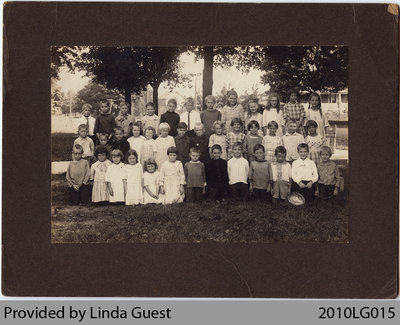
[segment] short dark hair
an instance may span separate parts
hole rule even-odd
[[[128,161],[128,157],[131,156],[135,156],[138,163],[138,155],[136,151],[137,150],[131,149],[129,150],[128,150],[125,156],[126,161]]]
[[[265,151],[265,147],[261,144],[256,144],[253,149],[253,152],[257,152],[256,151],[261,149],[261,151],[262,149],[264,153]]]
[[[104,145],[99,145],[97,146],[96,146],[94,154],[95,157],[98,158],[98,154],[102,154],[105,153],[107,158],[108,158],[109,153],[107,149]]]
[[[155,106],[153,102],[149,102],[145,105],[146,109],[148,106],[155,108]]]
[[[273,120],[269,122],[268,121],[267,128],[270,128],[272,126],[276,126],[274,127],[279,128],[279,126],[277,122]]]
[[[318,125],[316,121],[312,120],[308,120],[306,124],[306,126],[307,128],[311,126],[316,127],[318,127]]]
[[[196,147],[191,147],[189,151],[191,152],[189,153],[196,153],[200,154],[200,149]]]
[[[279,146],[275,148],[275,155],[276,157],[278,153],[281,153],[286,155],[287,153],[287,151],[285,147],[283,146]]]
[[[257,127],[258,130],[260,127],[259,123],[255,120],[252,120],[248,123],[247,130],[250,131],[250,128],[253,126]]]
[[[75,144],[73,148],[74,149],[76,150],[80,150],[82,154],[84,152],[83,147],[79,144]]]
[[[168,148],[167,151],[168,156],[170,153],[174,153],[177,154],[178,152],[178,151],[177,147],[173,146],[172,146]]]
[[[179,122],[177,125],[177,129],[183,129],[187,130],[188,127],[186,123],[184,122]]]
[[[232,126],[236,123],[239,123],[242,128],[243,124],[243,123],[241,119],[239,118],[233,118],[231,121],[230,126]]]
[[[307,149],[308,152],[309,150],[309,146],[305,143],[300,143],[297,147],[297,151],[299,151],[301,149]]]
[[[211,152],[213,152],[215,150],[220,150],[222,153],[222,147],[220,145],[216,144],[211,147]]]

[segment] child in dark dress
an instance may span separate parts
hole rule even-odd
[[[175,111],[177,107],[177,103],[175,99],[169,99],[167,103],[167,111],[160,116],[160,124],[164,122],[168,124],[170,126],[170,130],[169,135],[173,137],[177,136],[177,126],[180,121],[180,116]]]
[[[124,132],[122,127],[115,127],[114,130],[114,136],[112,140],[112,148],[113,150],[117,149],[122,151],[124,157],[129,150],[130,148],[130,146],[128,142],[124,136]]]
[[[96,136],[97,139],[96,144],[99,144],[99,138],[100,134],[108,134],[108,139],[111,140],[113,133],[114,128],[117,126],[115,121],[115,117],[111,114],[109,112],[110,108],[109,110],[108,102],[104,101],[100,102],[100,113],[101,113],[96,119],[94,128],[94,132]]]
[[[176,147],[177,147],[178,153],[177,160],[180,160],[184,166],[190,159],[189,156],[190,146],[190,142],[191,138],[187,135],[187,127],[186,123],[182,122],[180,122],[177,127],[178,135],[174,138]]]
[[[216,144],[211,147],[212,159],[205,165],[206,175],[207,189],[208,195],[211,200],[222,200],[226,197],[228,186],[227,161],[221,158],[222,149],[220,145]]]
[[[200,151],[200,161],[206,164],[211,160],[208,147],[209,142],[209,138],[205,135],[205,131],[204,126],[202,123],[196,123],[194,128],[195,134],[191,139],[190,144],[190,148],[195,147],[199,149]]]

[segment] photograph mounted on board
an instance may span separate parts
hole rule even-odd
[[[259,46],[116,47],[86,46],[51,46],[51,156],[52,164],[51,187],[51,243],[197,243],[208,242],[231,243],[316,242],[348,243],[349,199],[348,151],[348,48],[344,46]]]

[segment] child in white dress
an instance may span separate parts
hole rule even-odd
[[[137,153],[139,161],[141,161],[141,152],[145,138],[140,134],[141,132],[141,127],[140,123],[137,122],[133,125],[132,130],[132,134],[134,135],[127,140],[131,149],[135,150]]]
[[[108,153],[106,146],[98,145],[95,150],[95,156],[97,160],[91,167],[91,175],[90,179],[94,181],[93,185],[92,194],[92,202],[95,203],[104,202],[109,200],[109,194],[107,190],[107,187],[105,179],[106,172],[108,167],[112,164],[110,160],[107,159]]]
[[[263,116],[259,111],[259,106],[258,101],[259,100],[252,98],[248,101],[248,110],[245,114],[245,133],[250,133],[246,131],[247,130],[248,131],[248,126],[250,122],[254,120],[258,122],[260,126],[259,130],[257,132],[259,136],[263,137],[264,135],[263,131],[261,128],[263,121]]]
[[[175,147],[175,142],[173,137],[169,135],[170,129],[170,127],[168,123],[164,122],[159,124],[159,129],[160,135],[156,140],[157,147],[157,151],[155,159],[160,169],[161,169],[162,165],[165,161],[168,161],[168,158],[167,149],[171,147]]]
[[[326,134],[326,132],[329,128],[329,122],[324,112],[322,112],[321,105],[321,100],[320,95],[316,93],[312,93],[310,96],[310,101],[309,106],[307,111],[306,109],[306,117],[307,121],[312,120],[316,122],[318,126],[317,129],[317,134],[318,134],[323,138],[325,138]]]
[[[157,144],[155,139],[154,141],[155,129],[151,126],[149,126],[145,128],[144,133],[145,137],[141,150],[141,155],[140,162],[144,168],[144,163],[149,159],[155,159],[155,158],[157,151]]]
[[[181,203],[184,199],[184,192],[185,176],[183,167],[181,162],[177,160],[177,147],[171,147],[167,149],[168,159],[161,167],[160,172],[160,191],[164,196],[163,200],[163,204]]]
[[[263,113],[263,123],[264,133],[267,134],[268,130],[268,126],[269,122],[274,121],[278,124],[278,128],[276,132],[277,136],[282,137],[285,132],[283,115],[283,111],[281,109],[280,104],[280,100],[278,94],[273,93],[269,95],[268,102]]]
[[[222,122],[217,120],[213,124],[212,129],[215,133],[210,136],[209,141],[209,145],[210,155],[212,158],[212,147],[217,144],[217,145],[221,146],[222,151],[221,154],[220,158],[226,160],[227,160],[226,141],[226,136],[223,132],[224,126]]]
[[[120,149],[114,149],[111,153],[112,163],[107,169],[105,179],[107,185],[107,189],[109,194],[109,202],[114,203],[121,203],[125,201],[126,185],[126,168],[124,163],[122,163],[123,155]]]
[[[160,189],[159,175],[161,175],[157,169],[157,165],[154,159],[149,159],[144,162],[144,189],[143,194],[144,200],[144,204],[153,203],[159,204],[162,203],[162,196],[159,191]]]
[[[126,169],[126,192],[125,205],[137,205],[143,203],[143,170],[142,166],[138,161],[138,153],[132,149],[127,152],[126,157],[128,164],[125,165]]]

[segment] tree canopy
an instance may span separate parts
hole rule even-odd
[[[66,66],[70,71],[74,71],[74,63],[78,56],[78,52],[81,48],[77,46],[70,47],[62,46],[51,46],[51,59],[50,74],[51,78],[58,80],[59,78],[59,71],[62,66]]]
[[[267,47],[261,48],[254,65],[265,72],[261,79],[262,84],[270,84],[271,90],[279,93],[283,101],[288,101],[288,92],[292,89],[298,92],[330,91],[335,92],[345,89],[348,85],[348,52],[346,47],[336,46],[298,46],[288,47]]]
[[[131,103],[131,94],[139,94],[146,89],[149,84],[153,87],[154,100],[156,106],[158,103],[157,96],[158,92],[158,88],[161,82],[177,83],[186,80],[179,73],[179,56],[182,52],[182,49],[177,47],[90,47],[88,51],[81,54],[77,61],[77,67],[82,70],[94,81],[110,89],[118,90],[119,92],[123,93],[127,102]]]
[[[83,104],[87,103],[92,105],[92,112],[95,117],[99,114],[99,102],[109,99],[112,99],[114,103],[118,104],[125,99],[124,97],[119,91],[107,89],[106,87],[102,85],[92,81],[79,91],[75,94],[72,108],[73,112],[80,112]]]

